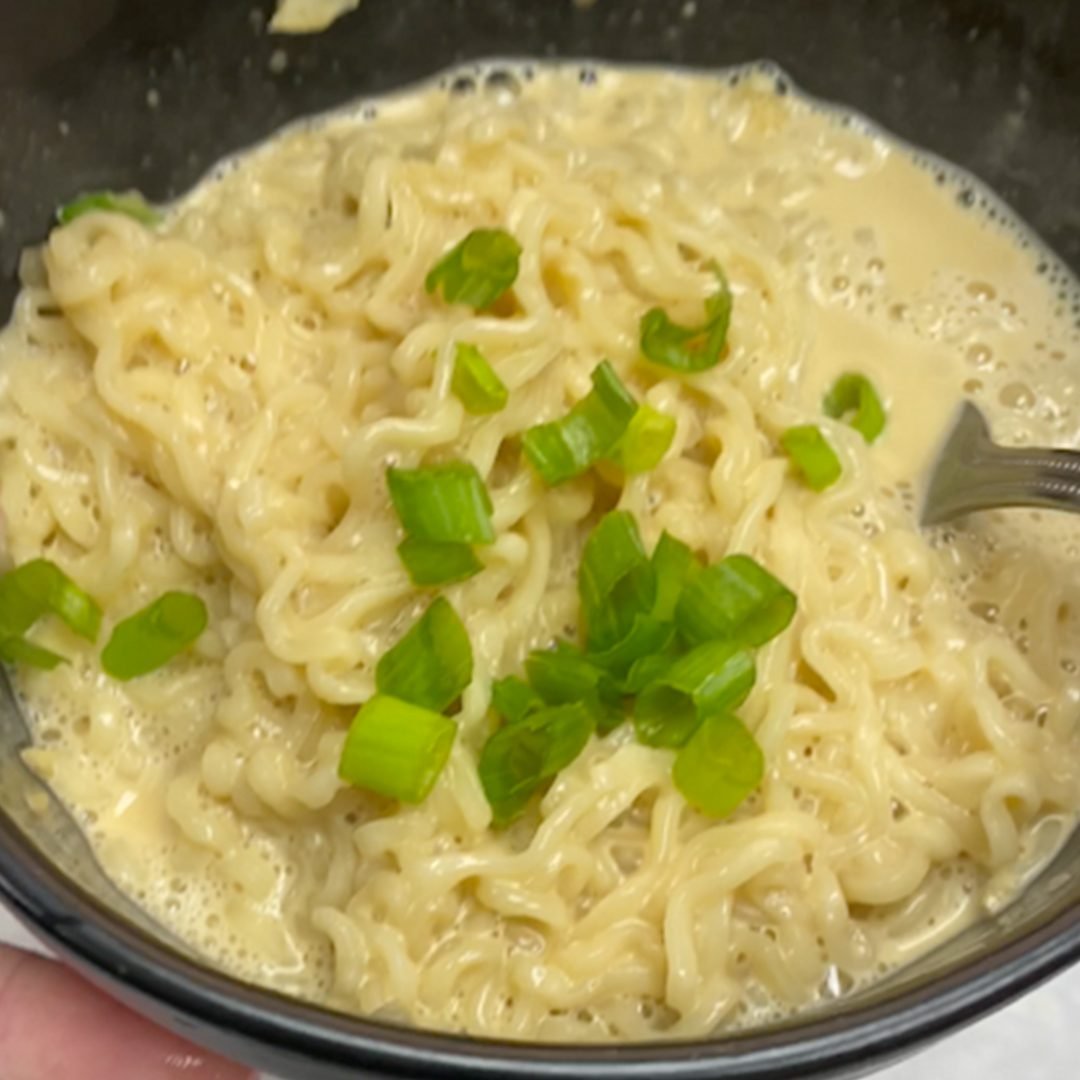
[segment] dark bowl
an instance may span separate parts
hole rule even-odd
[[[293,118],[402,85],[464,60],[496,56],[587,57],[666,62],[710,69],[764,57],[776,61],[810,93],[857,107],[902,136],[968,168],[995,188],[1076,271],[1080,265],[1080,5],[1064,0],[609,0],[582,7],[565,0],[369,0],[325,35],[272,39],[264,31],[270,0],[0,0],[0,312],[10,309],[18,251],[44,236],[56,205],[82,189],[138,187],[156,200],[182,192],[218,158],[260,138]],[[46,814],[30,812],[28,798],[43,789],[18,760],[29,738],[5,682],[0,687],[0,896],[40,938],[108,991],[182,1034],[263,1069],[308,1080],[351,1076],[635,1078],[837,1078],[861,1075],[999,1006],[1080,956],[1080,834],[1012,907],[868,991],[792,1022],[721,1039],[633,1046],[583,1047],[515,1044],[437,1035],[339,1015],[239,983],[210,969],[133,907],[102,875],[69,817],[51,799]]]

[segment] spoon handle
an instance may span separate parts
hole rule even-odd
[[[935,525],[973,511],[1002,507],[1034,507],[1080,511],[1080,453],[1069,450],[1001,447],[992,442],[988,425],[982,413],[970,402],[965,402],[931,476],[921,515],[922,525]]]

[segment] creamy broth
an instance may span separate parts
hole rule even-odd
[[[126,685],[103,676],[93,648],[50,623],[40,633],[73,663],[18,678],[35,741],[25,758],[77,816],[106,872],[155,917],[229,972],[348,1011],[497,1037],[578,1040],[697,1036],[815,1006],[911,960],[1005,902],[1069,835],[1080,794],[1078,528],[1049,514],[995,513],[925,535],[916,528],[920,480],[959,401],[976,399],[1003,443],[1077,445],[1078,294],[1062,268],[980,187],[843,112],[824,110],[761,69],[718,75],[537,66],[487,75],[476,70],[295,128],[225,165],[151,230],[118,215],[86,215],[24,259],[24,290],[0,343],[0,495],[11,558],[51,557],[104,605],[108,624],[172,587],[196,591],[210,607],[210,626],[191,654]],[[670,782],[671,752],[638,745],[629,726],[592,741],[522,822],[494,831],[475,767],[493,681],[575,625],[580,545],[601,510],[615,502],[634,513],[650,545],[665,528],[710,559],[749,552],[799,595],[796,622],[760,654],[757,686],[739,713],[766,754],[765,783],[731,818],[716,822],[691,811]],[[449,766],[424,804],[400,807],[348,787],[336,774],[349,717],[374,691],[374,664],[425,606],[394,555],[400,533],[381,480],[384,467],[449,452],[472,460],[491,486],[499,535],[478,577],[445,590],[467,625],[477,662]],[[589,371],[607,356],[636,396],[678,419],[676,442],[661,466],[614,489],[589,476],[548,492],[522,461],[515,440],[528,425],[557,416],[587,391]],[[427,296],[423,278],[445,249],[479,226],[508,228],[524,248],[513,312],[477,315]],[[641,364],[637,321],[655,304],[690,323],[716,284],[707,262],[722,265],[736,298],[727,360],[690,380]],[[510,387],[510,406],[491,418],[466,418],[448,387],[455,342],[477,342]],[[820,412],[823,393],[846,370],[868,375],[886,403],[889,426],[874,446]],[[786,426],[819,422],[844,464],[842,481],[820,494],[801,485],[776,443]]]

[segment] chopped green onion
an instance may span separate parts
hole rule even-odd
[[[525,668],[530,686],[547,705],[565,704],[603,696],[613,701],[617,699],[617,689],[605,672],[591,663],[577,647],[564,641],[558,641],[553,649],[535,650],[526,658]]]
[[[489,493],[475,466],[467,462],[453,462],[446,464],[414,469],[388,468],[387,481],[392,502],[408,535],[418,540],[440,543],[488,544],[494,542],[495,534],[491,519],[492,505]]]
[[[610,674],[598,667],[576,647],[564,641],[558,641],[554,649],[533,651],[526,659],[526,672],[532,689],[550,706],[574,703],[579,703],[589,709],[599,730],[604,734],[620,725],[625,718],[622,705],[620,688]]]
[[[636,615],[648,611],[654,601],[655,589],[651,568],[633,515],[626,511],[613,511],[604,516],[591,532],[584,547],[579,573],[578,586],[587,645],[591,652],[611,647],[628,632]]]
[[[593,664],[617,676],[622,676],[638,661],[645,657],[663,653],[673,641],[676,627],[669,621],[661,621],[649,615],[637,614],[625,636],[604,650],[590,650],[588,657]]]
[[[753,559],[745,555],[732,555],[694,575],[683,591],[676,610],[676,623],[684,636],[692,645],[711,641],[724,641],[745,647],[762,645],[783,631],[792,620],[796,607],[796,597],[791,591]]]
[[[601,735],[606,735],[620,726],[626,721],[627,715],[621,704],[615,705],[601,699],[584,703],[591,713],[597,732]]]
[[[136,193],[122,194],[107,192],[85,194],[59,208],[57,218],[61,225],[65,225],[87,213],[97,211],[123,214],[134,219],[144,225],[151,226],[158,224],[162,219],[161,213],[146,203],[142,196]]]
[[[379,661],[376,670],[376,687],[379,694],[399,699],[441,713],[458,698],[472,679],[473,655],[467,632],[458,614],[445,598],[440,597],[433,601],[424,614]]]
[[[466,580],[482,570],[483,566],[470,545],[462,543],[438,543],[407,537],[397,548],[399,556],[406,569],[412,583],[420,588],[446,585]]]
[[[95,640],[100,629],[102,613],[97,603],[54,564],[40,557],[24,564],[0,577],[0,638],[20,637],[42,616],[49,613],[57,615],[76,633],[91,641]]]
[[[674,439],[677,424],[674,418],[643,403],[638,409],[613,451],[613,458],[625,472],[630,474],[647,472],[656,467],[670,448]]]
[[[527,459],[549,486],[555,486],[581,474],[610,453],[627,428],[637,411],[637,404],[623,385],[609,362],[604,360],[592,373],[593,390],[559,420],[538,425],[528,429],[523,436],[523,446]]]
[[[674,784],[690,805],[706,815],[719,818],[730,814],[758,787],[764,775],[764,759],[760,748],[750,733],[739,720],[730,715],[721,713],[705,719],[676,756],[673,771]]]
[[[498,229],[478,229],[470,233],[436,263],[425,279],[425,289],[430,295],[441,289],[444,299],[449,303],[459,303],[478,309],[486,308],[499,299],[515,283],[519,270],[520,245],[509,233]]]
[[[634,683],[628,673],[651,655],[666,655],[675,637],[674,611],[685,581],[695,566],[689,547],[664,532],[650,560],[646,558],[636,523],[630,513],[617,511],[605,516],[587,539],[578,578],[582,615],[591,662],[622,680],[624,690]]]
[[[719,280],[719,290],[705,302],[706,321],[700,326],[691,328],[683,327],[673,322],[661,308],[653,308],[642,317],[640,325],[640,342],[642,352],[646,358],[654,363],[683,374],[697,373],[715,366],[726,343],[732,308],[732,295],[726,279],[719,267],[713,264],[713,268]]]
[[[379,694],[372,698],[358,711],[351,724],[339,764],[339,776],[348,783],[403,802],[419,803],[428,795],[447,762],[457,731],[454,721],[430,710],[390,696]]]
[[[624,694],[635,695],[665,674],[680,654],[674,643],[665,650],[649,656],[644,656],[635,662],[619,685]]]
[[[872,443],[880,436],[886,424],[886,414],[882,403],[872,384],[864,375],[856,373],[845,373],[838,378],[823,400],[823,407],[825,414],[834,419],[843,419],[859,432],[867,443]]]
[[[65,658],[49,650],[18,637],[13,637],[0,641],[0,660],[10,664],[18,664],[51,671],[60,664],[66,662]]]
[[[0,577],[0,660],[50,670],[66,660],[63,656],[25,640],[23,636],[39,618],[47,614],[57,615],[76,633],[92,641],[97,638],[103,613],[97,603],[54,564],[40,557],[24,564]]]
[[[117,625],[102,653],[101,660],[104,671],[114,678],[124,681],[155,671],[192,645],[204,631],[208,621],[207,610],[203,600],[192,594],[173,591],[164,594],[158,599]]]
[[[38,619],[48,611],[48,606],[41,591],[27,591],[37,585],[32,580],[33,574],[27,569],[35,564],[29,563],[0,577],[0,638],[17,637],[29,630]]]
[[[780,438],[780,444],[808,485],[815,491],[823,491],[838,480],[842,472],[842,466],[836,453],[816,425],[808,424],[788,428]]]
[[[750,652],[726,642],[715,641],[705,643],[671,663],[670,667],[640,692],[635,702],[634,723],[639,741],[647,745],[674,748],[683,746],[706,717],[738,707],[746,698],[754,684],[756,675],[754,660]]]
[[[652,617],[662,621],[668,621],[674,618],[677,604],[686,583],[700,567],[694,558],[692,551],[686,544],[664,531],[654,549],[651,561],[655,585]]]
[[[508,399],[508,389],[486,359],[475,346],[458,342],[451,388],[469,413],[479,415],[497,412],[506,406]]]
[[[508,676],[495,681],[492,685],[491,705],[494,711],[508,723],[517,723],[532,712],[544,707],[544,702],[534,689],[521,679],[515,676]]]
[[[584,704],[577,703],[547,708],[532,712],[515,723],[503,727],[488,739],[480,755],[478,772],[486,796],[493,810],[494,823],[498,826],[506,825],[522,813],[534,794],[581,753],[593,731],[594,716]]]

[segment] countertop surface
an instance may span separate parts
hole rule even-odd
[[[1080,967],[1077,967],[998,1013],[956,1035],[950,1037],[912,1059],[875,1075],[875,1080],[1074,1080],[1080,1073]],[[34,947],[30,937],[0,908],[0,941]]]

